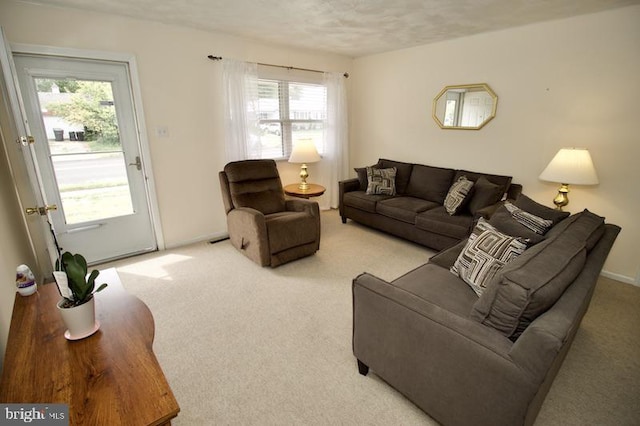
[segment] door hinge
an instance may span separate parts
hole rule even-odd
[[[35,142],[35,138],[32,136],[20,136],[16,141],[16,143],[21,144],[21,145],[26,147],[27,146],[30,144],[34,144]]]

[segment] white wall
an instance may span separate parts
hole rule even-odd
[[[640,94],[640,48],[640,5],[606,12],[512,29],[356,59],[280,47],[218,34],[109,15],[5,1],[0,3],[0,22],[11,42],[133,53],[137,58],[145,113],[164,235],[169,247],[223,233],[226,228],[216,172],[224,165],[221,65],[205,58],[208,54],[317,69],[350,72],[351,166],[373,163],[380,157],[513,175],[531,197],[550,206],[558,185],[541,182],[536,178],[558,149],[566,145],[590,148],[601,182],[597,187],[572,187],[570,211],[589,209],[624,227],[604,269],[628,282],[640,275],[638,256],[634,242],[640,238],[638,184],[640,171],[636,166],[640,151],[633,104]],[[444,85],[487,82],[499,96],[497,117],[480,131],[441,130],[431,118],[431,101]],[[298,166],[281,162],[279,166],[285,183],[297,180]],[[170,138],[157,138],[153,130],[158,126],[168,126]],[[318,173],[310,165],[310,175]]]
[[[0,5],[0,21],[10,42],[104,51],[133,53],[136,57],[163,232],[166,245],[172,247],[227,232],[217,173],[225,165],[222,85],[221,80],[222,63],[206,59],[209,54],[237,59],[330,71],[350,71],[351,59],[343,56],[286,48],[219,34],[110,15],[93,13],[76,10],[3,1]],[[285,183],[296,182],[298,166],[284,162],[279,164]],[[157,126],[167,126],[169,138],[158,138],[154,132]]]
[[[639,274],[640,257],[637,248],[640,237],[640,166],[640,134],[637,123],[637,100],[640,96],[640,5],[611,11],[495,32],[361,58],[354,60],[351,86],[351,167],[369,165],[381,157],[426,164],[513,175],[515,182],[523,184],[526,195],[550,206],[559,185],[541,182],[536,178],[559,149],[566,146],[587,147],[591,152],[601,183],[595,187],[571,187],[569,209],[572,213],[587,208],[623,228],[605,266],[605,270],[626,281],[635,281]],[[433,97],[447,84],[489,83],[499,98],[496,118],[480,131],[441,130],[430,116]]]

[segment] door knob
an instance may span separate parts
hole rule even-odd
[[[37,213],[42,216],[46,215],[48,211],[55,210],[57,210],[57,205],[53,204],[54,205],[48,205],[44,207],[40,207],[26,208],[25,211],[27,215],[32,215]]]

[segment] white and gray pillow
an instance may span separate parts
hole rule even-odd
[[[395,167],[379,169],[380,168],[367,167],[367,179],[368,183],[366,193],[370,195],[396,195],[396,189],[395,182],[397,169]]]
[[[474,183],[465,176],[460,176],[457,181],[452,184],[444,200],[444,207],[449,215],[455,215],[462,209],[471,194],[471,190],[473,187]]]
[[[479,297],[496,274],[504,265],[517,257],[527,249],[527,240],[519,237],[514,237],[501,233],[484,219],[480,218],[463,249],[450,270],[455,275],[464,280],[474,291]]]
[[[511,216],[524,226],[538,234],[543,235],[552,227],[553,221],[535,215],[519,208],[508,201],[504,203],[505,208],[510,212]]]

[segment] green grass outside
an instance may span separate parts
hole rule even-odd
[[[90,189],[82,189],[60,191],[66,222],[68,224],[76,224],[96,220],[126,215],[134,213],[128,186],[127,184],[108,187],[103,186]]]

